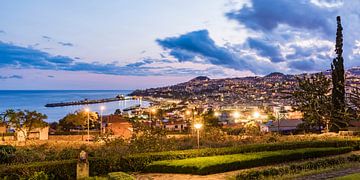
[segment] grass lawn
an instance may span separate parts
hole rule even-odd
[[[357,174],[352,174],[345,176],[336,178],[335,180],[359,180],[360,178],[360,173],[355,173]]]
[[[272,164],[285,162],[304,159],[328,156],[332,155],[343,154],[351,151],[353,149],[349,147],[343,147],[341,148],[308,148],[293,150],[288,150],[274,151],[251,153],[239,154],[216,156],[205,157],[191,158],[179,160],[173,160],[157,161],[152,163],[145,168],[144,172],[176,173],[206,174],[210,174],[224,172],[234,170],[254,167]]]

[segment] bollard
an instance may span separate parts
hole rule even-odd
[[[87,153],[83,150],[82,150],[79,155],[79,158],[77,164],[77,169],[76,173],[77,179],[83,179],[89,177],[89,164],[88,157]]]

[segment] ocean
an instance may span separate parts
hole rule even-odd
[[[114,113],[116,109],[123,109],[135,105],[140,104],[140,102],[136,100],[131,100],[111,102],[99,104],[83,105],[74,106],[56,107],[45,107],[45,104],[52,103],[64,102],[73,101],[77,101],[87,99],[91,100],[96,99],[109,98],[114,97],[119,94],[126,95],[132,92],[131,90],[0,90],[0,114],[4,112],[7,108],[8,109],[35,110],[44,114],[48,116],[47,122],[54,122],[59,120],[69,113],[75,112],[75,111],[83,109],[87,106],[92,111],[100,112],[100,108],[102,105],[106,107],[103,113],[105,115]],[[149,102],[141,101],[141,106],[145,107],[149,106]]]

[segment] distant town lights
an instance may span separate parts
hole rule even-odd
[[[156,113],[157,110],[153,108],[154,109],[151,109],[152,114],[153,113]]]
[[[215,112],[214,115],[215,116],[217,117],[221,115],[220,114],[219,112]]]

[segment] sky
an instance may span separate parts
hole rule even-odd
[[[273,72],[281,72],[287,74],[295,74],[328,70],[332,60],[335,56],[334,52],[336,28],[336,16],[341,16],[344,29],[344,55],[346,68],[359,66],[360,48],[360,1],[356,0],[230,0],[156,0],[149,1],[131,0],[77,0],[49,1],[1,0],[0,8],[0,89],[8,90],[33,89],[139,89],[169,85],[189,80],[197,76],[203,75],[212,78],[237,77],[263,75]]]

